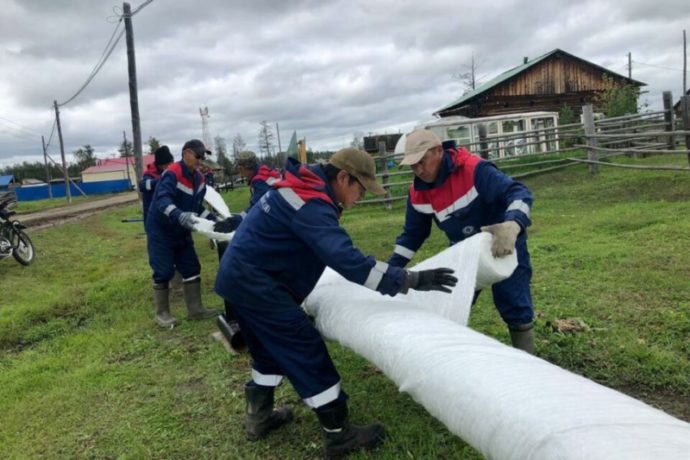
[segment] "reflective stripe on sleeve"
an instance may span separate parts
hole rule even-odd
[[[170,214],[176,207],[173,203],[165,208],[164,213],[166,216],[170,216]]]
[[[388,264],[377,260],[375,266],[371,270],[365,282],[364,281],[364,286],[375,291],[378,286],[380,282],[388,268]]]
[[[407,259],[412,259],[414,256],[416,252],[409,249],[400,245],[396,245],[394,250],[394,254],[397,254]]]
[[[329,403],[336,400],[340,394],[341,388],[341,383],[339,382],[322,392],[308,398],[303,399],[303,400],[307,406],[313,409],[316,409]]]
[[[528,204],[522,200],[518,200],[511,202],[506,211],[518,210],[525,214],[528,218],[530,215],[530,208]]]
[[[151,185],[152,181],[151,179],[147,179],[145,183],[145,189],[149,191],[152,190],[152,186]]]

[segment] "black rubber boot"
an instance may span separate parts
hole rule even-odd
[[[153,300],[156,311],[155,316],[155,320],[158,325],[165,328],[173,328],[176,323],[176,319],[170,314],[169,295],[168,283],[158,283],[153,285]]]
[[[534,355],[534,341],[533,322],[528,324],[515,327],[509,327],[511,342],[514,348],[522,350],[530,354]]]
[[[292,409],[288,407],[284,407],[274,410],[274,387],[259,386],[254,384],[247,384],[245,388],[246,408],[245,429],[247,439],[251,441],[256,441],[266,436],[272,431],[289,422],[293,419]]]
[[[353,425],[348,422],[348,413],[347,402],[330,403],[326,408],[320,408],[315,411],[321,425],[325,450],[325,459],[332,460],[344,458],[349,453],[360,449],[371,450],[381,445],[385,437],[385,429],[383,425],[377,424],[363,426]]]
[[[208,310],[203,307],[201,297],[201,290],[200,279],[198,278],[188,282],[183,282],[182,286],[185,303],[188,311],[188,316],[186,317],[190,320],[198,320],[202,319],[215,318],[220,312],[216,310]]]

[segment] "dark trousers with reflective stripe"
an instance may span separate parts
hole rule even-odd
[[[201,268],[197,255],[194,248],[194,244],[191,235],[189,235],[183,238],[175,239],[157,234],[147,235],[147,246],[149,258],[149,263],[153,271],[153,279],[154,283],[167,283],[172,279],[176,269],[184,280],[199,275]]]
[[[278,375],[287,377],[301,398],[306,400],[312,398],[317,401],[316,408],[338,399],[346,398],[345,393],[330,398],[325,392],[340,382],[340,377],[330,356],[324,341],[303,310],[295,303],[294,308],[274,310],[264,309],[260,310],[232,303],[232,309],[247,343],[252,359],[252,368],[265,376]]]
[[[525,238],[519,238],[516,246],[518,261],[518,266],[512,275],[508,278],[492,286],[492,291],[494,303],[502,318],[509,328],[517,328],[524,325],[529,324],[533,321],[533,307],[530,289],[530,284],[532,273],[530,259]],[[475,302],[480,292],[476,292]]]

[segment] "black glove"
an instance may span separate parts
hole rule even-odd
[[[234,215],[221,221],[215,222],[213,229],[215,232],[222,233],[230,233],[236,230],[243,218],[239,215]]]
[[[454,270],[447,268],[439,268],[435,269],[418,271],[408,271],[405,290],[409,289],[413,289],[421,291],[439,291],[451,293],[450,287],[454,287],[457,283],[457,278],[453,276]]]

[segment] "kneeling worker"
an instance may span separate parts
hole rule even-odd
[[[357,426],[348,423],[347,395],[341,388],[341,380],[321,336],[299,305],[314,288],[327,264],[350,281],[391,296],[413,289],[449,292],[457,281],[451,269],[443,268],[414,272],[391,266],[361,253],[353,244],[348,234],[338,223],[342,208],[350,208],[369,191],[380,195],[385,191],[376,183],[374,160],[364,151],[348,148],[336,152],[326,165],[302,165],[293,159],[289,161],[283,178],[253,206],[236,232],[229,249],[223,256],[215,285],[215,291],[231,304],[252,355],[251,380],[244,386],[247,406],[245,425],[248,440],[258,439],[293,419],[291,408],[274,409],[274,388],[286,377],[306,404],[315,411],[321,425],[327,458],[338,458],[358,448],[372,449],[382,442],[385,429],[380,425]]]

